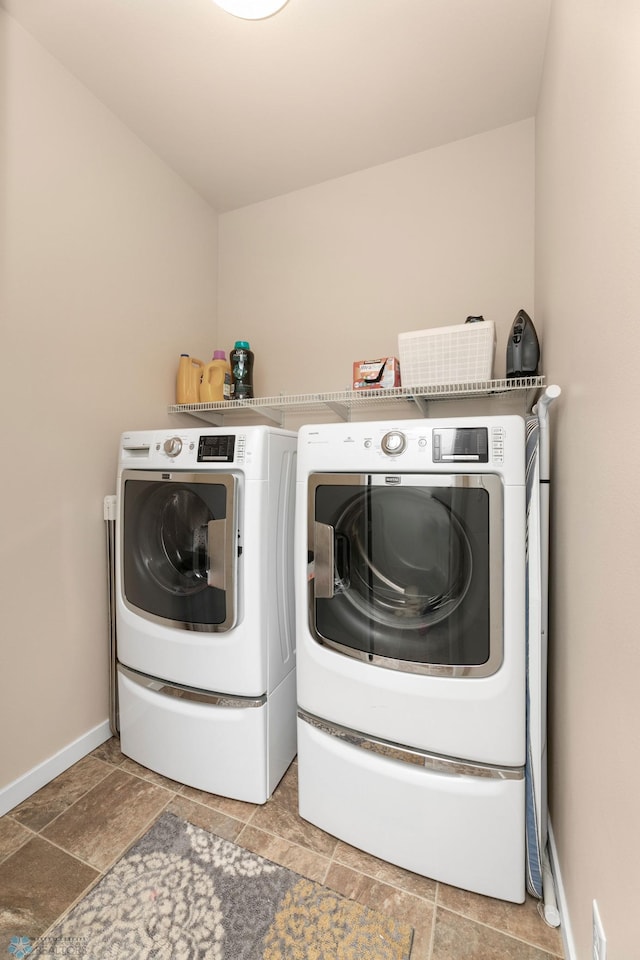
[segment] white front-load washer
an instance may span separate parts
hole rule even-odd
[[[181,783],[235,799],[261,803],[267,800],[296,753],[296,726],[294,602],[292,557],[294,520],[296,433],[264,426],[236,428],[197,428],[127,432],[121,438],[117,488],[116,613],[119,726],[123,754]]]
[[[524,900],[524,784],[526,708],[525,661],[525,424],[518,416],[305,426],[298,433],[296,568],[299,803],[301,816],[349,843],[420,874],[484,894],[515,901]]]

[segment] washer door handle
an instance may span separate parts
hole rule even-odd
[[[207,525],[208,529],[207,558],[207,579],[208,585],[226,591],[227,587],[227,519],[210,520]]]
[[[314,585],[314,593],[316,598],[332,598],[334,594],[334,547],[335,533],[334,528],[330,525],[314,521],[314,564],[315,568]]]

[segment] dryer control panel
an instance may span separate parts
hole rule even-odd
[[[418,418],[408,421],[359,421],[346,423],[316,424],[301,427],[298,434],[298,477],[306,471],[331,470],[337,473],[390,471],[407,473],[433,471],[439,473],[498,473],[505,478],[505,483],[521,485],[525,483],[525,419],[515,415],[439,419]]]
[[[450,427],[450,428],[433,429],[433,461],[459,463],[468,462],[485,463],[489,462],[488,439],[488,430],[484,427]]]

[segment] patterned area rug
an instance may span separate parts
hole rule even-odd
[[[30,957],[48,960],[63,954],[89,960],[259,960],[408,960],[411,948],[413,928],[397,922],[191,824],[166,812],[64,919],[37,944]]]

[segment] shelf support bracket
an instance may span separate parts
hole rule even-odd
[[[427,418],[429,405],[428,400],[424,397],[414,396],[411,398],[416,405],[417,405],[423,417]]]
[[[326,406],[334,413],[344,421],[350,421],[350,410],[347,405],[335,402],[325,400],[324,402]]]
[[[284,422],[284,412],[279,412],[272,408],[264,406],[256,406],[254,409],[257,414],[275,423],[278,427],[282,427]]]

